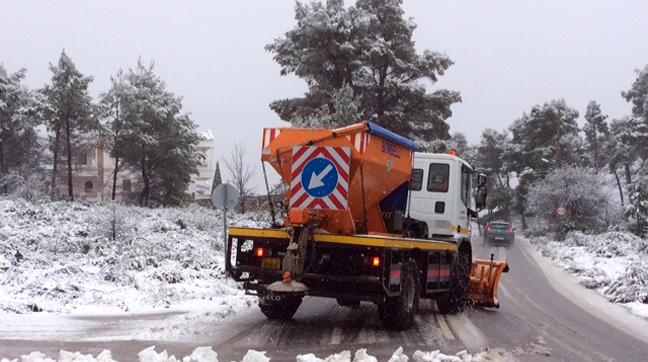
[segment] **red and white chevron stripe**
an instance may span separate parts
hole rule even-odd
[[[289,208],[305,209],[343,210],[348,208],[348,200],[350,161],[351,157],[350,147],[297,146],[292,148],[292,165],[291,169],[292,177],[292,181],[290,187],[290,193]],[[332,162],[336,169],[338,174],[338,183],[333,192],[324,197],[315,197],[307,193],[302,183],[302,172],[306,164],[311,160],[320,157],[325,158]]]
[[[367,146],[371,139],[371,135],[370,134],[366,132],[361,132],[363,133],[357,133],[345,136],[353,145],[356,150],[362,154],[366,150]]]
[[[273,140],[277,137],[278,137],[281,132],[281,128],[264,128],[263,131],[262,146],[262,150],[268,147]]]

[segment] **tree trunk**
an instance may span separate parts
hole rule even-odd
[[[625,176],[627,185],[630,185],[632,182],[631,172],[629,163],[624,163]]]
[[[53,162],[53,168],[51,180],[50,197],[54,198],[56,191],[56,179],[57,173],[59,144],[60,134],[60,126],[58,123],[55,128],[55,134]]]
[[[141,194],[141,206],[147,206],[148,204],[150,188],[150,183],[149,176],[147,172],[146,161],[146,157],[142,156],[141,164],[142,180],[143,178],[144,187]]]
[[[8,173],[8,169],[6,170],[5,171],[4,154],[4,150],[3,152],[4,147],[2,143],[0,141],[0,174],[3,174]],[[3,187],[3,193],[6,194],[8,193],[8,185],[5,184]]]
[[[620,179],[617,172],[616,168],[612,168],[612,171],[615,177],[617,184],[620,196],[621,206],[624,207],[624,198],[622,186],[620,182]]]
[[[70,201],[74,201],[73,189],[72,170],[72,159],[71,142],[71,138],[70,134],[71,132],[71,128],[69,119],[66,119],[66,134],[67,156],[67,176],[68,190],[68,194]]]
[[[115,163],[113,175],[112,196],[111,194],[112,200],[113,201],[114,201],[116,197],[116,187],[118,171],[119,163],[119,157],[115,157]]]

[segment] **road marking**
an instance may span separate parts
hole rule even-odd
[[[337,325],[333,330],[331,335],[329,344],[336,345],[340,345],[341,343],[343,330],[339,327]]]
[[[466,314],[460,314],[456,315],[446,315],[445,317],[454,334],[459,338],[470,352],[479,352],[483,348],[488,346],[488,342],[486,338],[474,323],[468,318]]]
[[[435,314],[434,316],[437,323],[441,332],[441,333],[446,340],[455,340],[455,337],[448,325],[444,316],[439,314]]]

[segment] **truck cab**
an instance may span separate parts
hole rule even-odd
[[[473,169],[467,162],[456,156],[449,154],[421,153],[415,153],[411,184],[411,195],[409,209],[410,219],[425,223],[427,230],[426,237],[430,238],[439,237],[456,237],[470,238],[471,227],[470,220],[471,211],[475,210],[475,203],[472,197],[472,183]]]

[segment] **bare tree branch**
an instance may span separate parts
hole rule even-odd
[[[249,184],[254,174],[253,170],[249,165],[245,163],[245,155],[246,151],[243,143],[237,142],[234,147],[230,156],[229,159],[225,159],[225,164],[226,168],[230,174],[231,181],[239,191],[240,200],[239,205],[240,211],[244,213],[245,211],[245,197],[249,195],[251,191]]]

